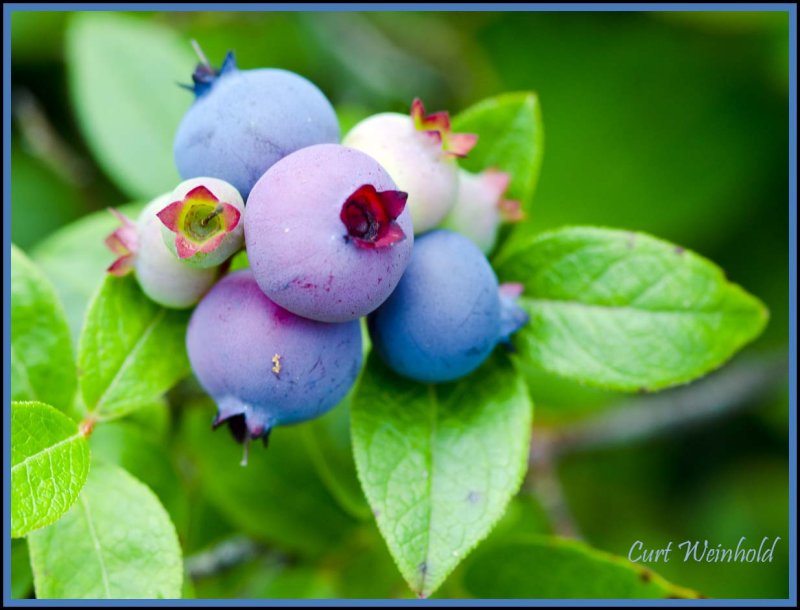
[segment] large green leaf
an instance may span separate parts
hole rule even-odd
[[[503,281],[522,282],[524,289],[522,303],[530,314],[530,322],[514,337],[521,356],[545,370],[589,385],[622,391],[655,390],[690,381],[720,366],[745,344],[760,335],[769,316],[762,302],[727,280],[722,270],[706,259],[683,248],[641,233],[586,227],[572,227],[545,233],[530,239],[524,247],[507,248],[496,258],[496,268]]]
[[[28,550],[26,541],[22,539],[13,539],[11,542],[11,595],[12,599],[19,599],[28,597],[32,590],[33,579],[31,570]]]
[[[13,243],[26,250],[59,227],[77,218],[85,209],[76,186],[65,179],[39,158],[32,155],[21,146],[13,146],[11,150],[11,212],[13,220],[11,224],[11,238]],[[29,15],[41,15],[40,11]]]
[[[478,542],[484,538],[502,515],[510,499],[519,487],[527,465],[532,413],[526,386],[504,357],[494,359],[460,382],[435,386],[415,383],[394,375],[373,354],[369,359],[353,401],[351,415],[353,443],[359,477],[381,532],[402,574],[414,592],[421,596],[429,596]]]
[[[64,410],[70,405],[76,386],[75,362],[68,328],[61,305],[50,283],[37,267],[16,246],[11,246],[11,386],[12,400],[41,400]]]
[[[133,276],[117,277],[108,275],[89,307],[84,328],[79,341],[78,358],[82,394],[86,408],[96,419],[115,418],[149,404],[189,373],[190,368],[185,346],[185,333],[189,314],[184,311],[168,310],[154,303],[142,292]]]
[[[120,223],[107,209],[89,215],[60,229],[39,243],[32,251],[32,257],[52,283],[64,307],[74,343],[76,344],[82,327],[87,306],[106,274],[106,270],[116,257],[104,244],[104,240]],[[122,206],[118,210],[132,218],[136,218],[144,205],[136,203]]]
[[[188,459],[197,473],[199,489],[226,518],[248,535],[282,549],[309,555],[319,555],[342,541],[354,523],[340,508],[318,477],[304,443],[305,425],[277,428],[272,432],[268,448],[255,443],[250,446],[247,467],[240,466],[244,449],[233,438],[225,426],[215,431],[211,429],[212,412],[209,408],[190,408],[185,414],[182,438]]]
[[[81,129],[96,159],[108,174],[125,193],[134,198],[151,198],[171,189],[180,181],[172,156],[173,139],[180,120],[192,102],[192,94],[178,87],[178,83],[189,81],[195,61],[187,40],[183,40],[168,28],[130,16],[106,12],[81,12],[74,15],[67,24],[66,53],[71,101],[76,111]]]
[[[185,489],[181,484],[175,466],[170,458],[164,441],[158,438],[158,432],[150,430],[129,418],[123,420],[105,423],[96,427],[90,438],[90,443],[93,459],[99,459],[122,467],[146,485],[157,495],[180,532],[188,519],[189,503]],[[166,405],[158,405],[159,410],[167,410]],[[141,415],[143,411],[137,411],[136,416]]]
[[[12,537],[21,537],[32,531],[55,522],[73,505],[86,480],[89,467],[89,448],[84,436],[75,422],[51,406],[38,402],[13,402],[11,412],[11,489]]]
[[[478,143],[465,159],[460,160],[459,165],[476,173],[488,168],[500,169],[510,174],[511,178],[507,196],[528,204],[532,198],[538,178],[544,150],[544,133],[539,100],[534,91],[504,94],[483,100],[455,116],[453,120],[453,131],[479,134]]]
[[[85,487],[78,501],[62,519],[50,527],[37,531],[28,538],[36,595],[40,599],[69,598],[83,599],[142,598],[174,598],[180,596],[183,571],[181,552],[175,530],[166,512],[150,489],[119,467],[97,461],[93,465]]]
[[[625,559],[604,553],[580,543],[564,539],[531,536],[528,540],[490,548],[477,554],[468,564],[463,580],[464,588],[476,597],[498,599],[507,598],[538,599],[547,598],[591,599],[610,598],[620,599],[639,598],[695,598],[700,597],[694,592],[671,584],[644,566],[633,564]]]

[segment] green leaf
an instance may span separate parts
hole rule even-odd
[[[185,345],[185,333],[189,314],[185,311],[168,310],[156,304],[144,295],[133,276],[117,277],[108,275],[89,307],[85,325],[79,341],[78,356],[81,391],[87,410],[97,419],[116,418],[152,402],[190,372]]]
[[[182,557],[175,530],[166,512],[150,489],[121,468],[97,461],[93,465],[83,493],[70,511],[57,523],[29,536],[29,546],[36,596],[40,599],[71,598],[76,599],[175,598],[180,596],[183,573]]]
[[[521,302],[530,314],[530,322],[513,338],[521,356],[547,371],[591,386],[624,391],[653,391],[692,380],[720,366],[738,350],[761,333],[769,316],[763,303],[726,279],[721,269],[703,257],[645,234],[589,227],[572,227],[545,233],[530,239],[524,247],[504,249],[494,262],[501,280],[523,282],[524,290]]]
[[[189,81],[195,62],[189,44],[170,29],[130,16],[106,12],[78,12],[71,17],[66,32],[66,60],[68,71],[70,97],[78,118],[79,125],[95,158],[120,188],[132,198],[151,198],[170,190],[180,181],[173,159],[172,148],[174,135],[181,119],[193,100],[192,94],[180,88],[177,83]]]
[[[647,568],[571,540],[531,536],[528,541],[492,547],[477,554],[469,562],[463,578],[465,589],[476,597],[498,599],[512,598],[531,599],[589,599],[612,598],[620,599],[641,598],[699,598],[697,593],[671,584]]]
[[[90,445],[93,458],[123,467],[127,471],[149,487],[158,497],[170,516],[177,529],[181,531],[188,518],[189,505],[185,490],[180,481],[176,468],[167,452],[164,441],[158,438],[158,431],[149,430],[129,418],[124,420],[106,423],[96,427],[90,438]],[[166,410],[167,406],[161,405],[160,410]],[[137,411],[136,416],[140,415],[143,411]]]
[[[320,478],[345,511],[357,519],[368,519],[371,514],[358,481],[352,450],[350,431],[350,407],[353,393],[353,389],[342,402],[329,412],[302,427],[305,446]]]
[[[13,402],[11,412],[11,486],[12,538],[21,537],[32,531],[55,522],[73,505],[86,480],[89,467],[89,450],[88,445],[77,424],[55,408],[40,402]]]
[[[254,443],[249,447],[247,466],[241,467],[243,448],[234,441],[226,426],[215,430],[210,427],[214,416],[208,408],[193,408],[186,410],[182,438],[187,454],[186,461],[192,464],[199,478],[198,487],[215,508],[246,534],[280,549],[308,555],[320,555],[340,543],[347,535],[354,522],[338,505],[317,476],[305,446],[303,425],[278,428],[272,432],[268,448]]]
[[[351,414],[353,442],[359,477],[381,532],[402,574],[414,592],[421,596],[428,597],[477,543],[484,538],[502,515],[511,497],[518,489],[527,466],[532,410],[525,384],[505,359],[498,357],[458,383],[434,386],[415,383],[395,376],[373,354],[369,359],[353,402]]]
[[[38,268],[17,247],[11,246],[11,378],[12,400],[41,400],[64,410],[70,405],[76,386],[75,364],[69,332],[62,307],[51,285]]]
[[[82,327],[88,303],[105,277],[107,268],[116,257],[104,244],[104,238],[119,226],[119,222],[107,209],[89,215],[60,229],[38,244],[32,251],[32,257],[52,283],[65,309],[74,344],[76,344]],[[134,203],[117,208],[131,218],[137,218],[144,204]]]
[[[14,145],[11,151],[11,212],[13,220],[11,227],[11,238],[13,243],[26,250],[59,227],[75,219],[84,211],[85,206],[75,185],[56,172],[40,158],[32,155],[26,151],[24,147]],[[35,12],[29,14],[35,17]]]
[[[33,579],[31,570],[27,544],[26,540],[18,539],[11,539],[11,595],[12,599],[20,599],[28,597],[32,590]]]
[[[544,134],[539,99],[534,91],[504,94],[483,100],[453,117],[453,130],[457,132],[477,133],[479,137],[477,144],[465,159],[459,160],[459,164],[468,171],[479,172],[490,167],[505,171],[512,177],[506,197],[521,201],[526,208],[532,198],[537,183],[544,150]]]

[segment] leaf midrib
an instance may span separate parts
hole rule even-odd
[[[49,446],[44,449],[26,457],[24,460],[12,466],[11,470],[12,474],[17,470],[27,465],[30,461],[50,453],[63,444],[69,443],[82,437],[81,433],[77,431],[77,433],[69,437],[63,439],[54,444]]]
[[[124,373],[130,365],[135,359],[134,357],[149,338],[155,328],[166,315],[166,309],[161,308],[157,313],[136,341],[133,347],[122,361],[116,373],[96,402],[93,408],[89,410],[90,414],[95,414],[100,411],[106,398],[124,375]]]
[[[438,401],[435,387],[430,383],[428,386],[428,396],[431,407],[430,422],[430,427],[427,468],[428,466],[428,489],[429,509],[427,512],[427,525],[425,533],[425,549],[423,555],[423,559],[426,569],[421,574],[418,593],[423,594],[425,590],[427,576],[430,563],[430,545],[434,507],[433,497],[434,481],[434,455],[435,439],[437,431],[438,409]],[[419,566],[416,566],[415,570],[419,570]]]
[[[92,517],[88,504],[82,493],[79,497],[89,532],[93,547],[97,556],[101,572],[106,598],[111,598],[110,584],[108,578],[108,572],[103,555],[101,545],[94,526]]]

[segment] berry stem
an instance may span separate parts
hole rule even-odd
[[[211,65],[204,53],[198,42],[194,38],[190,41],[192,48],[193,48],[201,63],[211,68]]]
[[[248,465],[248,461],[250,440],[250,436],[246,435],[243,441],[243,456],[239,466],[245,467]]]
[[[85,438],[89,438],[94,430],[95,425],[97,421],[95,417],[90,414],[79,425],[79,431],[81,435]]]

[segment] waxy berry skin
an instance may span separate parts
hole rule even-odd
[[[182,179],[204,176],[219,178],[232,184],[245,199],[256,182],[266,170],[283,157],[306,146],[322,143],[335,143],[339,141],[338,119],[329,101],[314,84],[297,74],[279,69],[238,70],[230,52],[219,72],[201,64],[194,73],[196,99],[181,121],[174,140],[174,158]]]
[[[355,149],[329,144],[309,147],[286,157],[267,171],[252,190],[245,209],[245,234],[249,262],[259,286],[275,302],[297,315],[324,322],[346,322],[371,313],[390,295],[410,260],[414,239],[411,218],[405,206],[405,193],[399,192],[387,172],[371,157]]]
[[[437,383],[455,380],[475,370],[489,355],[498,342],[505,340],[526,318],[514,320],[504,314],[504,306],[515,307],[512,303],[502,304],[497,279],[487,259],[469,239],[457,233],[439,229],[417,238],[412,259],[396,289],[383,305],[367,318],[373,347],[391,369],[404,376],[422,382]]]
[[[196,308],[190,320],[187,336],[187,348],[192,368],[200,383],[218,404],[219,412],[215,425],[228,420],[234,433],[240,439],[265,437],[273,426],[295,423],[318,417],[332,408],[342,399],[355,381],[362,363],[361,327],[358,321],[341,324],[328,324],[301,318],[275,304],[260,290],[250,270],[242,270],[227,275],[214,286]]]
[[[142,211],[137,222],[138,245],[134,260],[134,271],[139,284],[145,294],[154,301],[168,308],[187,308],[197,303],[213,284],[219,275],[219,268],[198,268],[190,266],[176,257],[166,246],[161,232],[162,224],[157,215],[171,200],[171,194],[165,194],[155,199]]]

